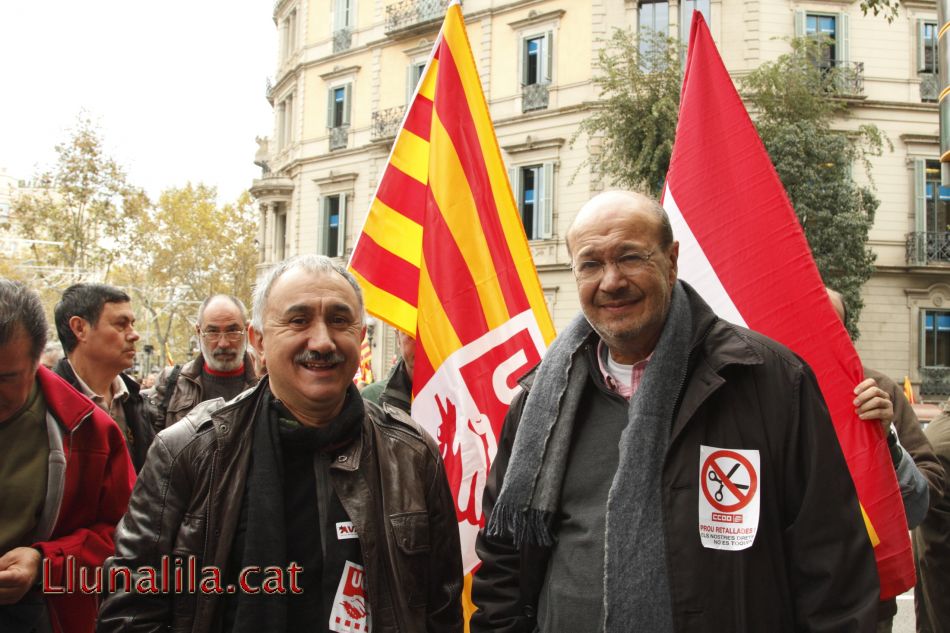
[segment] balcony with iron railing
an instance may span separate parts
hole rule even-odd
[[[352,42],[352,30],[348,28],[344,28],[338,30],[333,33],[333,39],[332,52],[337,53],[348,50],[351,46]]]
[[[426,29],[438,23],[444,16],[449,0],[401,0],[386,7],[385,31],[387,35],[402,33],[408,34],[414,31]]]
[[[267,77],[265,80],[265,97],[268,102],[273,106],[274,100],[274,92],[275,86],[271,78]]]
[[[858,62],[832,61],[834,62],[822,62],[823,71],[830,76],[829,91],[838,96],[845,97],[856,97],[864,95],[864,62]]]
[[[906,260],[909,265],[926,265],[934,263],[945,264],[950,264],[950,232],[916,232],[907,234],[906,247]]]
[[[950,367],[938,367],[920,367],[919,370],[921,379],[920,390],[921,393],[929,396],[945,396],[950,395]]]
[[[404,116],[405,108],[401,106],[375,111],[372,114],[372,124],[371,139],[375,141],[387,139],[395,137]]]
[[[349,126],[340,126],[329,128],[329,149],[330,151],[346,148],[348,143],[349,130]]]
[[[526,112],[538,110],[547,109],[549,102],[549,85],[546,83],[522,84],[522,112]]]
[[[920,97],[922,102],[930,102],[935,103],[938,101],[939,93],[938,74],[934,73],[919,73],[920,83]]]

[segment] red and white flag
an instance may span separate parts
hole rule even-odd
[[[694,12],[676,135],[663,201],[680,244],[679,276],[693,285],[720,317],[775,338],[805,359],[816,374],[852,476],[877,559],[882,600],[897,595],[914,585],[915,573],[901,497],[886,444],[877,426],[857,419],[852,403],[854,386],[864,378],[861,363],[846,332],[832,309],[802,229],[763,145],[726,70],[700,12]]]

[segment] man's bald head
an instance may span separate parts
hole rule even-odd
[[[674,241],[672,230],[668,216],[658,201],[651,197],[642,193],[631,191],[616,190],[601,193],[595,196],[590,200],[579,210],[566,234],[566,240],[568,251],[573,254],[572,247],[572,238],[577,227],[593,222],[599,222],[610,215],[620,213],[634,213],[646,211],[654,216],[657,222],[658,242],[662,249],[667,249]]]
[[[825,289],[835,311],[842,323],[846,323],[847,317],[847,308],[842,294],[830,288],[826,287]]]

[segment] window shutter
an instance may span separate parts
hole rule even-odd
[[[837,62],[841,65],[847,64],[850,60],[850,52],[849,15],[844,13],[838,13],[836,20],[836,48]]]
[[[342,257],[345,252],[346,232],[347,210],[347,193],[339,193],[339,208],[338,229],[337,256]]]
[[[333,22],[332,24],[333,32],[337,32],[345,27],[344,4],[345,0],[335,0],[333,10]]]
[[[322,233],[320,241],[321,249],[320,254],[326,255],[329,251],[329,232],[330,226],[329,215],[329,197],[324,195],[321,199],[320,206],[321,210],[320,215],[321,220],[320,225]]]
[[[344,87],[343,119],[342,124],[344,126],[350,125],[351,93],[351,89],[352,85],[348,83]]]
[[[914,228],[914,232],[924,232],[926,229],[926,161],[923,159],[914,159],[914,166],[915,221]]]
[[[407,68],[406,77],[406,104],[411,103],[412,96],[415,88],[415,83],[413,79],[415,75],[415,64],[411,62]]]
[[[542,56],[541,83],[548,84],[552,83],[553,71],[553,32],[549,31],[545,35],[543,41],[543,47]]]
[[[333,87],[329,87],[328,90],[327,117],[327,128],[331,128],[335,127],[334,114],[334,93],[335,91]]]
[[[541,181],[538,193],[538,198],[540,206],[538,216],[539,225],[538,230],[538,236],[542,239],[550,239],[553,235],[553,213],[554,169],[553,163],[544,163],[540,171],[541,177]]]
[[[521,43],[521,50],[519,58],[519,62],[521,67],[520,73],[521,81],[521,85],[524,86],[528,85],[528,60],[529,38],[522,38]]]
[[[294,140],[294,100],[292,95],[286,99],[286,117],[285,121],[286,125],[285,142],[287,145],[291,145]]]
[[[806,35],[805,28],[805,10],[796,10],[794,16],[794,25],[795,37],[803,37]]]

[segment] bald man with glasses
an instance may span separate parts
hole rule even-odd
[[[167,428],[185,416],[200,402],[217,398],[229,400],[257,383],[254,365],[247,353],[247,312],[242,302],[234,296],[218,294],[207,298],[199,308],[195,328],[202,354],[190,362],[165,369],[156,381],[154,388],[145,392],[149,406],[150,420],[157,431]]]

